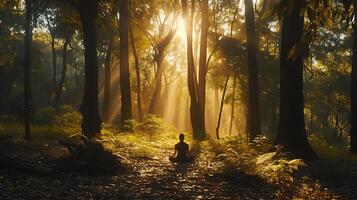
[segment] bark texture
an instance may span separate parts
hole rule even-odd
[[[59,82],[59,84],[56,90],[55,101],[55,107],[58,108],[59,104],[60,104],[65,82],[67,70],[67,50],[69,45],[69,41],[66,39],[65,39],[62,52],[62,67],[61,78]]]
[[[97,43],[95,23],[95,19],[97,14],[97,1],[93,1],[79,0],[79,7],[80,19],[82,24],[83,30],[83,40],[85,51],[84,50],[85,58],[85,81],[83,101],[80,110],[83,117],[82,124],[82,134],[87,137],[90,138],[96,134],[100,134],[101,130],[101,119],[99,114],[98,97],[98,69],[96,47]]]
[[[140,123],[143,119],[143,115],[141,99],[141,82],[140,69],[140,65],[138,53],[135,44],[135,40],[131,25],[130,25],[129,29],[130,33],[130,37],[132,52],[133,52],[135,69],[137,84],[137,99],[138,113],[139,121]]]
[[[248,97],[247,120],[247,131],[249,136],[249,140],[252,142],[257,135],[261,134],[260,111],[259,94],[258,79],[257,58],[257,54],[258,40],[255,28],[254,12],[252,0],[245,0],[245,13],[246,27],[248,59]]]
[[[206,86],[207,64],[207,48],[208,32],[209,28],[208,17],[208,0],[202,0],[201,5],[201,27],[200,46],[199,67],[199,80],[198,84],[199,90],[198,89],[199,95],[199,103],[201,107],[201,116],[203,123],[203,127],[205,127],[205,114]]]
[[[276,140],[276,144],[283,145],[284,149],[296,156],[308,160],[312,160],[317,158],[308,141],[305,127],[304,116],[303,82],[303,58],[301,48],[304,19],[300,14],[300,10],[306,1],[295,1],[292,12],[286,12],[283,14],[281,36],[280,67],[280,105],[279,126]]]
[[[129,23],[129,17],[128,0],[119,0],[119,5],[120,11],[119,9],[120,21],[119,27],[120,37],[120,80],[121,102],[121,126],[124,127],[127,121],[132,119],[132,112],[131,91],[130,86],[129,63],[129,47],[128,43]]]
[[[196,73],[195,68],[193,53],[192,39],[193,13],[195,2],[196,1],[192,1],[191,10],[191,17],[189,17],[188,12],[188,8],[187,0],[181,0],[182,6],[182,12],[185,20],[187,40],[187,60],[188,68],[187,73],[188,87],[190,99],[190,118],[193,132],[193,136],[198,139],[202,139],[205,137],[205,133],[204,120],[203,122],[201,107],[199,103],[198,85],[197,81],[197,77]]]

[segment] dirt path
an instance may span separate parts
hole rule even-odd
[[[187,164],[177,164],[171,163],[168,159],[171,152],[167,150],[163,150],[162,153],[151,159],[142,159],[144,158],[133,159],[135,170],[139,173],[136,175],[129,175],[128,179],[130,183],[128,192],[126,198],[131,199],[257,199],[261,198],[266,199],[274,199],[274,188],[267,185],[255,185],[252,182],[236,184],[215,176],[209,175],[198,167],[197,163]]]

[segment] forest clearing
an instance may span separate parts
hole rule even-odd
[[[101,136],[97,140],[118,157],[121,170],[102,176],[78,172],[72,173],[53,172],[49,175],[38,174],[34,171],[10,170],[5,170],[0,173],[2,181],[0,199],[354,199],[357,195],[355,179],[357,178],[357,158],[347,157],[347,153],[327,146],[319,138],[315,138],[312,143],[323,160],[306,164],[300,160],[292,160],[282,154],[269,152],[269,142],[262,140],[248,146],[245,142],[236,137],[227,138],[222,140],[195,141],[192,137],[187,138],[192,153],[198,157],[194,163],[182,164],[176,164],[169,162],[168,157],[173,153],[173,146],[177,141],[177,130],[160,119],[153,117],[136,126],[134,133],[121,133],[113,127],[105,127]],[[5,127],[1,132],[11,133],[11,137],[0,142],[0,147],[7,150],[3,153],[36,166],[51,166],[51,160],[65,156],[69,153],[65,146],[57,142],[62,140],[74,143],[78,142],[78,138],[72,136],[80,127],[74,124],[64,126],[39,126],[34,128],[34,140],[29,143],[22,140],[22,127],[16,123]],[[142,127],[152,127],[147,130]]]
[[[0,199],[121,199],[125,200],[158,199],[270,199],[274,200],[331,199],[357,199],[357,30],[356,26],[357,4],[355,0],[106,0],[0,0]]]

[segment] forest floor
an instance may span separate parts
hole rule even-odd
[[[288,160],[273,161],[271,154],[259,154],[244,148],[233,152],[232,139],[221,143],[211,139],[203,142],[197,142],[187,137],[188,142],[197,158],[194,163],[186,164],[173,164],[167,159],[173,152],[172,146],[177,142],[177,132],[171,130],[166,133],[156,133],[148,136],[143,133],[119,133],[114,129],[105,129],[102,136],[98,140],[120,158],[127,167],[127,172],[104,176],[87,176],[74,173],[65,173],[41,176],[4,169],[0,170],[0,199],[128,199],[132,200],[151,199],[302,199],[357,199],[357,167],[350,162],[344,163],[340,161],[319,161],[298,167],[293,170],[287,165],[281,167],[283,163],[294,163]],[[56,135],[49,138],[43,138],[42,134],[37,134],[26,146],[21,139],[10,139],[6,142],[2,141],[0,145],[0,149],[13,157],[41,164],[58,156],[65,154],[66,149],[55,142]],[[252,164],[248,165],[242,162],[254,163],[255,168],[271,166],[266,170],[252,169]],[[38,132],[52,131],[52,128],[43,129],[37,128]],[[260,156],[260,160],[248,161],[253,157]],[[236,160],[228,157],[231,155],[237,155]],[[239,142],[238,146],[245,146]],[[239,164],[229,164],[229,162]]]

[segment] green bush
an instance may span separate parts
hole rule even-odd
[[[292,175],[294,171],[296,171],[299,167],[304,166],[305,166],[305,163],[300,159],[290,159],[286,158],[279,153],[279,151],[275,151],[277,152],[271,152],[263,154],[256,158],[256,170],[259,175],[263,177],[272,182],[276,182],[285,183],[288,181],[293,182],[294,180]]]
[[[60,127],[67,128],[79,127],[80,123],[81,123],[82,117],[80,113],[74,110],[71,106],[65,105],[61,106],[57,109],[57,110],[50,106],[42,107],[36,110],[34,113],[33,121],[36,123],[41,124],[52,124],[56,125]]]
[[[57,116],[56,119],[56,125],[60,126],[61,127],[73,128],[81,126],[80,125],[82,120],[82,116],[79,112],[75,111],[71,111],[73,112],[67,112]]]
[[[138,125],[137,129],[138,128],[141,131],[145,133],[151,134],[155,134],[164,132],[169,128],[165,122],[160,118],[157,117],[153,115],[146,115],[142,123]]]
[[[214,173],[221,173],[225,176],[234,178],[236,176],[240,176],[242,171],[247,174],[260,177],[270,182],[281,183],[294,182],[293,174],[300,166],[304,166],[305,164],[301,159],[290,159],[283,153],[281,153],[281,148],[277,147],[277,150],[273,152],[269,151],[271,146],[263,136],[259,136],[253,142],[248,145],[244,144],[244,142],[236,138],[223,139],[219,141],[211,141],[213,150],[216,154],[212,159],[212,168]]]

